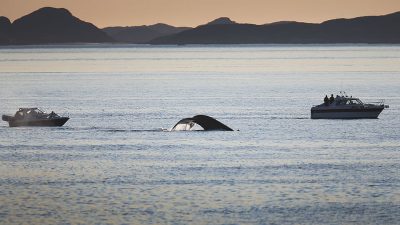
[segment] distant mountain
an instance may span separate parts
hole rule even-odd
[[[261,25],[247,24],[239,24],[226,17],[222,17],[195,28],[181,27],[175,27],[161,23],[148,26],[118,27],[107,27],[102,30],[90,23],[81,20],[75,17],[67,9],[45,7],[20,18],[11,23],[7,17],[0,17],[0,45],[15,44],[41,44],[64,43],[98,43],[111,42],[163,44],[239,44],[288,44],[363,43],[400,43],[400,12],[379,16],[370,16],[347,19],[334,19],[319,24],[283,21]]]
[[[204,25],[172,35],[156,38],[149,43],[154,44],[254,44],[263,43],[280,44],[315,43],[400,43],[400,12],[380,16],[369,16],[350,19],[337,19],[331,20],[318,24],[295,22],[281,22],[263,25],[229,23],[216,26],[208,24]]]
[[[8,18],[0,16],[0,44],[6,44],[10,43],[11,39],[11,26],[12,26],[10,21]]]
[[[171,34],[178,33],[185,30],[191,29],[191,27],[176,27],[166,24],[162,23],[158,23],[153,25],[147,26],[151,29],[163,34],[167,35]]]
[[[62,43],[94,43],[113,42],[114,40],[105,33],[92,24],[82,21],[71,14],[68,10],[61,8],[57,8],[45,7],[33,12],[14,21],[11,25],[11,34],[9,43],[14,44],[39,44]],[[2,18],[2,23],[6,24]]]
[[[264,24],[265,25],[279,25],[292,23],[296,23],[296,21],[279,21],[275,22]]]
[[[146,43],[156,38],[163,36],[175,34],[185,30],[190,29],[189,27],[175,27],[161,23],[148,26],[142,26],[120,27],[109,27],[103,28],[104,33],[105,32],[114,39],[119,42],[131,43],[135,43],[139,44],[142,43]]]
[[[231,18],[225,17],[221,17],[219,18],[218,18],[206,24],[207,25],[221,25],[234,24],[238,24],[230,19]]]

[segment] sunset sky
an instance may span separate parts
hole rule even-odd
[[[101,28],[108,26],[122,26],[147,25],[161,22],[179,26],[196,26],[210,21],[219,17],[226,16],[237,22],[261,24],[285,20],[311,22],[321,22],[329,19],[338,18],[348,18],[369,15],[381,15],[391,13],[396,11],[400,11],[400,0],[106,0],[0,0],[0,15],[8,17],[12,21],[37,9],[46,6],[67,8],[76,16],[85,21],[90,22]]]

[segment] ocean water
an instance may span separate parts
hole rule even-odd
[[[19,107],[40,107],[72,118],[61,128],[9,128],[6,122],[0,122],[0,224],[400,224],[400,45],[297,45],[191,46],[73,45],[63,46],[0,47],[0,114],[14,114]],[[390,108],[384,110],[377,120],[310,120],[310,106],[322,103],[324,95],[336,94],[343,91],[364,101],[378,101],[383,98]],[[166,132],[181,119],[199,114],[209,115],[234,128],[235,132]]]

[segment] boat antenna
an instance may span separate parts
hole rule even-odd
[[[342,91],[343,89],[343,80],[340,80],[340,95],[343,95]]]

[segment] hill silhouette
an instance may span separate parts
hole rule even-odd
[[[264,44],[317,44],[340,43],[400,43],[400,12],[379,16],[368,16],[349,19],[332,19],[319,24],[288,21],[283,21],[261,25],[236,23],[227,17],[221,17],[208,23],[195,28],[181,27],[176,27],[161,23],[148,26],[118,27],[107,27],[102,30],[90,23],[81,20],[74,16],[66,9],[60,8],[44,7],[18,19],[11,23],[7,17],[0,17],[0,45],[15,44],[41,44],[64,43],[101,43],[108,42],[164,44]]]
[[[136,44],[146,43],[156,38],[163,36],[175,34],[185,30],[190,29],[189,27],[176,27],[161,23],[148,26],[142,26],[120,27],[108,27],[101,29],[114,39],[119,42],[130,43],[138,43]]]
[[[218,18],[206,24],[207,25],[221,25],[234,24],[238,24],[230,19],[231,18],[225,17],[221,17],[219,18]]]
[[[400,12],[380,16],[369,16],[350,19],[337,19],[331,20],[318,24],[295,22],[286,21],[263,25],[245,24],[220,24],[216,26],[208,24],[204,25],[172,35],[156,38],[149,43],[154,44],[260,44],[264,43],[271,44],[306,44],[319,43],[323,44],[330,43],[400,43]]]
[[[10,42],[11,40],[11,26],[12,26],[10,21],[8,18],[1,16],[0,19],[0,44],[6,44]]]
[[[112,38],[92,24],[81,20],[73,16],[68,10],[61,8],[44,7],[14,21],[11,25],[11,30],[9,34],[10,39],[8,44],[38,44],[61,43],[92,43],[113,42]]]

